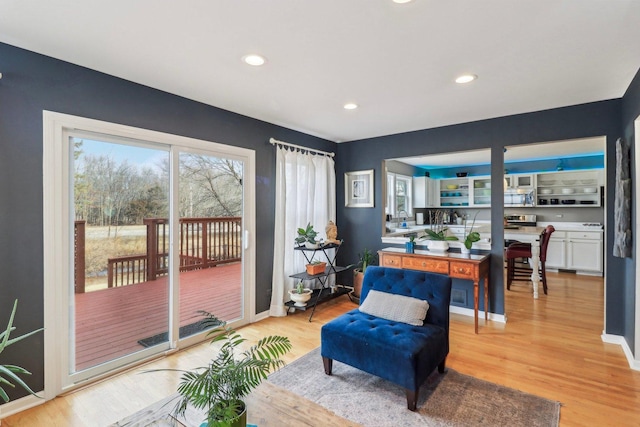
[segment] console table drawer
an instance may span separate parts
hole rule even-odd
[[[450,268],[449,275],[456,278],[469,279],[474,280],[474,274],[475,270],[473,265],[469,263],[459,262],[452,261],[450,264]]]
[[[402,268],[406,269],[410,269],[437,273],[448,274],[449,272],[449,261],[442,261],[431,259],[408,257],[410,256],[402,257]]]
[[[385,267],[402,268],[402,256],[390,255],[384,254],[381,258],[381,265]]]

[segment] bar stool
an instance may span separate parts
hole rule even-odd
[[[516,242],[509,245],[505,251],[505,258],[507,262],[507,290],[509,290],[513,281],[530,281],[532,270],[531,268],[516,266],[515,259],[522,258],[531,258],[532,254],[531,243]],[[547,249],[550,238],[555,229],[552,225],[548,225],[541,234],[540,241],[540,255],[539,272],[542,279],[544,294],[547,295],[547,283],[545,266]]]

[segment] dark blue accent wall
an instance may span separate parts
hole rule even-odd
[[[341,249],[339,263],[357,262],[357,253],[366,248],[377,250],[390,245],[382,244],[380,240],[383,206],[381,183],[381,167],[383,159],[480,149],[491,149],[491,175],[494,189],[498,186],[502,187],[504,169],[503,162],[504,157],[503,148],[507,146],[599,136],[607,136],[608,200],[612,200],[611,184],[615,166],[615,141],[621,134],[620,118],[622,101],[618,99],[461,124],[356,141],[338,145],[338,152],[336,157],[338,201],[344,200],[343,173],[354,170],[374,169],[375,183],[375,208],[345,208],[338,211],[337,221],[345,247]],[[504,314],[503,254],[501,245],[494,245],[492,252],[491,285],[490,295],[491,312]],[[492,241],[502,241],[503,192],[498,188],[492,192]],[[612,260],[607,255],[609,292],[615,295],[619,292],[618,282],[624,279],[625,260]],[[606,319],[609,333],[618,334],[623,330],[624,319],[611,313],[611,319]],[[456,281],[453,287],[472,289],[470,282]],[[612,218],[612,204],[609,204],[608,218]],[[472,308],[472,299],[467,306]],[[611,311],[608,306],[608,316]]]
[[[335,143],[189,100],[177,96],[4,44],[0,44],[0,71],[4,75],[0,81],[0,242],[0,326],[7,320],[14,299],[20,299],[15,323],[19,328],[16,332],[32,330],[43,326],[43,177],[42,173],[43,151],[43,109],[252,149],[256,151],[256,312],[262,312],[269,309],[272,279],[274,206],[275,148],[268,143],[270,137],[323,150],[335,151]],[[43,389],[43,333],[10,347],[0,355],[0,363],[17,362],[34,373],[28,382],[36,390]],[[12,398],[25,395],[20,389],[10,393]]]

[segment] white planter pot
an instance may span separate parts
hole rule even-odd
[[[430,240],[428,243],[428,247],[429,251],[436,252],[440,252],[442,253],[448,251],[449,247],[449,243],[446,241]]]
[[[312,289],[305,288],[302,293],[297,293],[297,291],[295,290],[290,290],[289,292],[291,299],[295,303],[294,305],[298,307],[305,307],[307,302],[311,297],[312,293]]]
[[[466,246],[463,245],[461,248],[461,253],[464,254],[470,254],[470,249],[467,249]]]

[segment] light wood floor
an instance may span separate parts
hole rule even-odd
[[[447,366],[465,374],[562,402],[560,426],[640,426],[640,372],[631,370],[620,346],[602,343],[600,336],[603,330],[603,279],[564,273],[549,273],[549,294],[534,302],[527,284],[514,284],[507,294],[506,306],[508,319],[507,324],[481,321],[479,335],[473,334],[473,318],[454,314],[451,323],[451,347]],[[177,377],[172,373],[140,373],[146,369],[165,367],[191,368],[205,363],[213,351],[208,344],[202,344],[61,397],[40,406],[5,419],[2,426],[106,426],[172,393],[175,389]],[[284,318],[271,318],[243,328],[241,333],[252,341],[269,334],[289,335],[295,348],[285,359],[291,362],[319,345],[319,330],[323,324],[355,306],[345,296],[318,307],[312,323],[307,322],[308,313],[301,312]]]

